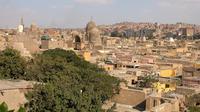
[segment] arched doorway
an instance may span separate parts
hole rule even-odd
[[[76,35],[74,38],[74,50],[81,50],[81,40],[80,36]]]

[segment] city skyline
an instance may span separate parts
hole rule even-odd
[[[32,23],[35,23],[41,27],[51,27],[70,28],[85,27],[85,24],[93,17],[97,24],[111,24],[125,21],[138,22],[149,22],[170,23],[183,22],[187,23],[196,24],[200,24],[200,16],[197,15],[199,10],[200,2],[199,0],[175,0],[177,1],[169,0],[147,0],[149,1],[141,0],[126,0],[122,1],[118,0],[58,0],[28,0],[30,1],[24,0],[0,0],[0,10],[1,14],[0,19],[0,28],[16,28],[20,22],[20,18],[23,17],[26,26],[28,26]]]

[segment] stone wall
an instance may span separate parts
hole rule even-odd
[[[25,93],[29,92],[27,91],[32,91],[33,87],[33,86],[36,82],[27,81],[19,80],[0,80],[0,103],[5,102],[8,106],[10,111],[11,110],[15,109],[15,111],[19,109],[19,107],[24,105],[27,101],[26,96],[25,98]]]
[[[27,98],[26,100],[24,93],[27,92],[23,90],[23,91],[19,89],[15,89],[11,90],[5,90],[1,91],[0,98],[0,103],[4,102],[8,105],[9,109],[10,110],[14,110],[12,109],[18,110],[21,105],[22,107],[24,103],[25,104],[27,102]]]
[[[127,89],[121,89],[119,94],[115,96],[114,97],[112,100],[114,102],[121,104],[127,105],[136,106],[141,103],[145,101],[145,96],[146,96],[144,92],[142,91]]]

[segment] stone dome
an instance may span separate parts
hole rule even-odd
[[[90,45],[94,46],[92,47],[101,46],[101,42],[102,44],[101,40],[100,31],[96,25],[97,24],[93,21],[91,21],[87,24],[86,28],[86,32],[85,41],[89,43],[89,45]]]
[[[91,41],[96,41],[96,38],[97,40],[100,36],[100,33],[98,29],[96,28],[91,29],[89,32],[88,32],[91,39]]]
[[[86,29],[87,32],[93,29],[94,28],[96,28],[96,23],[93,21],[91,21],[87,24]]]

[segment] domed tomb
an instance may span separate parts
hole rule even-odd
[[[100,32],[96,25],[94,21],[91,21],[87,24],[86,29],[86,34],[85,41],[88,42],[88,43],[93,45],[94,46],[101,46],[102,45],[101,42]]]
[[[94,21],[90,21],[87,25],[86,28],[86,32],[87,32],[93,29],[94,28],[96,28],[96,23]]]

